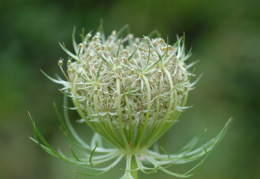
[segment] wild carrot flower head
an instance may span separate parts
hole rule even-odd
[[[185,54],[183,38],[178,38],[178,40],[173,46],[166,42],[161,38],[152,38],[145,36],[142,38],[134,38],[132,34],[121,37],[122,29],[119,32],[113,31],[111,35],[106,39],[101,31],[93,35],[87,34],[81,43],[74,45],[75,55],[69,54],[73,60],[67,60],[67,82],[63,90],[71,96],[77,109],[86,123],[104,137],[108,134],[114,135],[117,129],[122,136],[116,136],[116,138],[124,137],[119,140],[132,145],[137,145],[136,141],[143,146],[149,147],[152,143],[147,143],[149,136],[154,141],[166,131],[175,122],[182,110],[186,108],[185,104],[188,92],[194,86],[190,82],[191,73],[187,71],[191,66],[186,66],[185,61],[189,58],[190,54]],[[128,146],[117,144],[124,148]],[[112,140],[108,139],[111,143],[115,144]],[[62,65],[62,59],[58,63]],[[157,136],[153,136],[156,132]]]
[[[63,85],[62,90],[64,94],[72,99],[75,108],[83,121],[92,129],[96,132],[93,138],[92,145],[88,145],[81,140],[72,127],[65,114],[65,123],[63,128],[72,134],[72,138],[85,149],[93,150],[89,157],[84,159],[80,159],[73,154],[76,160],[68,159],[58,153],[52,154],[69,162],[79,165],[89,165],[101,163],[101,161],[115,160],[110,166],[104,169],[106,171],[114,166],[124,157],[126,157],[126,170],[123,178],[132,178],[133,171],[141,170],[146,173],[147,170],[154,171],[159,169],[175,176],[186,177],[190,175],[189,173],[182,175],[170,172],[163,167],[164,165],[186,163],[207,155],[224,135],[225,127],[215,139],[192,152],[191,150],[199,140],[194,140],[178,155],[161,154],[154,152],[149,149],[176,121],[183,110],[187,108],[185,105],[189,91],[193,89],[195,82],[191,83],[190,78],[195,75],[189,70],[195,63],[187,64],[186,60],[190,57],[190,53],[185,55],[184,38],[177,37],[177,42],[173,45],[159,37],[154,38],[147,36],[140,38],[136,38],[131,34],[124,36],[122,34],[127,27],[127,25],[117,32],[113,31],[111,35],[106,38],[102,30],[100,30],[94,34],[82,35],[82,42],[77,44],[75,40],[75,31],[73,34],[73,45],[75,53],[68,51],[64,45],[60,45],[63,49],[70,57],[67,63],[67,73],[63,68],[64,60],[59,60],[58,64],[65,76],[66,80],[48,78]],[[108,149],[102,148],[101,141],[101,137],[115,149]],[[104,153],[96,158],[92,156],[94,151]],[[144,162],[154,166],[151,168],[144,166]],[[49,152],[55,150],[45,148]],[[41,138],[41,134],[35,133]]]

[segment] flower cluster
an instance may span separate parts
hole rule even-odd
[[[122,31],[121,29],[117,34],[115,30],[106,40],[103,33],[98,32],[94,35],[88,34],[84,38],[82,43],[78,44],[74,43],[75,56],[73,55],[62,46],[75,61],[67,60],[67,80],[63,89],[65,93],[69,93],[73,99],[75,105],[84,121],[105,138],[107,138],[107,134],[115,133],[116,127],[120,129],[123,136],[126,136],[121,140],[136,147],[136,141],[148,141],[148,139],[144,140],[143,136],[149,136],[149,138],[153,138],[153,142],[143,143],[140,145],[148,147],[163,133],[174,123],[182,110],[186,108],[185,104],[188,91],[192,89],[193,85],[189,81],[191,74],[187,71],[192,65],[186,65],[185,62],[191,54],[185,55],[183,39],[180,37],[175,45],[171,46],[160,37],[152,39],[147,36],[141,38],[135,38],[130,34],[123,38],[118,38]],[[111,139],[107,139],[113,144],[119,147],[126,148],[127,146],[119,144]],[[143,126],[143,129],[139,129],[139,137],[136,134],[138,126]],[[59,60],[59,66],[63,64],[63,60]],[[152,136],[152,134],[157,134],[157,136]],[[118,138],[117,135],[112,138]]]
[[[194,151],[191,151],[199,140],[194,140],[178,155],[161,154],[154,152],[149,149],[176,121],[183,110],[187,108],[185,105],[189,91],[193,89],[195,82],[191,83],[190,80],[194,73],[187,71],[196,63],[186,64],[186,60],[190,57],[190,53],[185,55],[184,38],[177,38],[177,42],[173,45],[159,37],[153,38],[146,36],[142,38],[136,38],[131,34],[124,36],[122,34],[127,27],[127,25],[117,32],[113,31],[106,39],[102,30],[93,35],[89,34],[82,36],[82,42],[77,44],[75,40],[75,31],[73,34],[73,45],[75,54],[68,51],[64,45],[60,45],[63,49],[70,57],[67,63],[67,74],[63,68],[63,64],[64,60],[59,60],[58,64],[67,80],[57,79],[53,79],[46,75],[50,79],[55,82],[63,85],[62,92],[71,98],[75,107],[83,121],[96,132],[93,139],[92,145],[88,145],[80,139],[72,127],[67,115],[65,115],[65,123],[63,123],[63,129],[72,134],[71,136],[80,146],[93,152],[86,158],[80,159],[73,154],[76,159],[69,159],[52,149],[43,138],[35,127],[36,133],[41,141],[33,140],[41,145],[46,151],[57,157],[74,164],[88,166],[110,160],[115,159],[109,167],[102,170],[106,171],[113,167],[124,157],[126,158],[126,170],[123,178],[132,178],[137,170],[146,171],[155,171],[159,169],[174,176],[185,177],[189,176],[189,173],[182,175],[171,172],[164,168],[165,165],[186,163],[208,155],[209,151],[211,151],[223,136],[226,126],[217,137]],[[100,140],[105,139],[113,149],[107,149],[102,147]],[[96,157],[92,156],[94,152],[101,152],[100,156]],[[146,163],[154,166],[151,168],[145,166]]]
[[[129,129],[131,125],[135,126],[144,124],[147,120],[148,126],[160,124],[164,119],[171,121],[175,111],[181,111],[183,108],[183,100],[192,87],[188,80],[190,73],[188,73],[185,61],[189,56],[184,54],[184,47],[179,38],[178,46],[173,47],[160,38],[151,39],[147,36],[142,39],[134,38],[130,35],[123,39],[117,39],[117,33],[115,31],[103,42],[100,34],[102,33],[98,32],[91,38],[90,34],[87,35],[83,42],[79,44],[76,50],[78,54],[75,62],[68,61],[68,77],[70,85],[67,86],[68,90],[72,96],[78,99],[80,106],[87,115],[89,121],[96,122],[100,122],[98,118],[102,117],[102,121],[107,123],[111,122],[117,127],[120,119],[124,127]]]

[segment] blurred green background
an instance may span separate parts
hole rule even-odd
[[[56,148],[68,151],[68,145],[59,130],[59,125],[52,104],[54,100],[58,105],[62,105],[62,94],[57,90],[60,86],[53,83],[44,77],[39,70],[42,69],[50,75],[60,74],[57,62],[61,57],[67,59],[57,42],[64,42],[71,49],[71,34],[74,26],[76,26],[79,34],[83,27],[88,31],[98,29],[100,18],[104,20],[105,33],[109,34],[113,29],[118,29],[129,23],[132,33],[136,36],[146,35],[156,28],[164,38],[169,37],[171,43],[175,42],[177,34],[182,35],[185,31],[187,48],[192,48],[193,55],[188,62],[200,60],[196,68],[196,74],[204,73],[202,78],[190,94],[188,105],[194,106],[182,114],[181,121],[172,128],[159,142],[168,152],[176,152],[194,136],[199,135],[206,128],[208,129],[206,134],[205,141],[219,132],[231,115],[234,119],[224,139],[207,160],[199,172],[192,179],[260,179],[260,124],[259,120],[260,106],[260,69],[260,1],[254,0],[151,0],[128,0],[123,1],[115,0],[77,0],[73,1],[51,0],[0,0],[0,7],[0,151],[0,179],[57,179],[86,178],[71,171],[80,169],[48,155],[30,140],[27,136],[33,136],[33,130],[28,115],[29,110],[46,139]],[[96,177],[86,177],[89,178],[117,178],[122,175],[121,165],[107,174]],[[140,178],[173,178],[161,172],[151,175],[140,174]],[[91,133],[87,127],[75,124],[87,140],[91,137]],[[183,172],[192,166],[173,166],[170,170]]]

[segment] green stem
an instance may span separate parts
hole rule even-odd
[[[132,157],[131,166],[131,170],[135,170],[137,167],[137,165],[136,160],[134,154]],[[131,171],[131,174],[134,179],[138,179],[138,170],[134,171]]]

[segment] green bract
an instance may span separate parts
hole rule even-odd
[[[177,177],[190,177],[198,167],[202,164],[203,160],[192,169],[184,174],[173,173],[165,168],[171,165],[187,163],[207,156],[210,152],[222,138],[229,123],[223,129],[218,136],[201,147],[193,149],[200,139],[194,139],[182,150],[178,154],[172,155],[168,154],[162,149],[164,154],[159,153],[158,150],[153,151],[149,148],[175,123],[183,110],[187,108],[185,105],[189,91],[193,89],[195,82],[191,83],[190,78],[195,75],[188,71],[195,63],[187,65],[185,61],[189,58],[190,53],[186,55],[184,49],[184,39],[180,37],[174,45],[170,45],[161,38],[153,38],[146,36],[142,38],[134,38],[132,34],[121,37],[127,25],[117,32],[115,31],[106,39],[102,30],[93,35],[89,34],[82,36],[82,42],[77,45],[73,32],[73,45],[75,54],[67,50],[63,44],[62,49],[71,57],[67,62],[67,73],[62,69],[63,59],[58,62],[66,80],[52,79],[44,73],[48,78],[55,82],[63,85],[62,91],[65,96],[64,121],[57,110],[63,129],[72,142],[85,153],[84,157],[77,156],[71,147],[73,157],[68,157],[51,148],[34,125],[35,137],[34,141],[49,153],[68,162],[98,171],[97,175],[111,169],[122,159],[126,159],[126,168],[123,178],[137,178],[137,171],[140,170],[145,173],[151,173],[160,170]],[[68,118],[67,97],[71,98],[75,108],[82,119],[95,133],[90,145],[86,144],[77,134]],[[95,165],[108,161],[112,162],[106,168],[94,168]],[[108,144],[104,147],[102,140]]]

